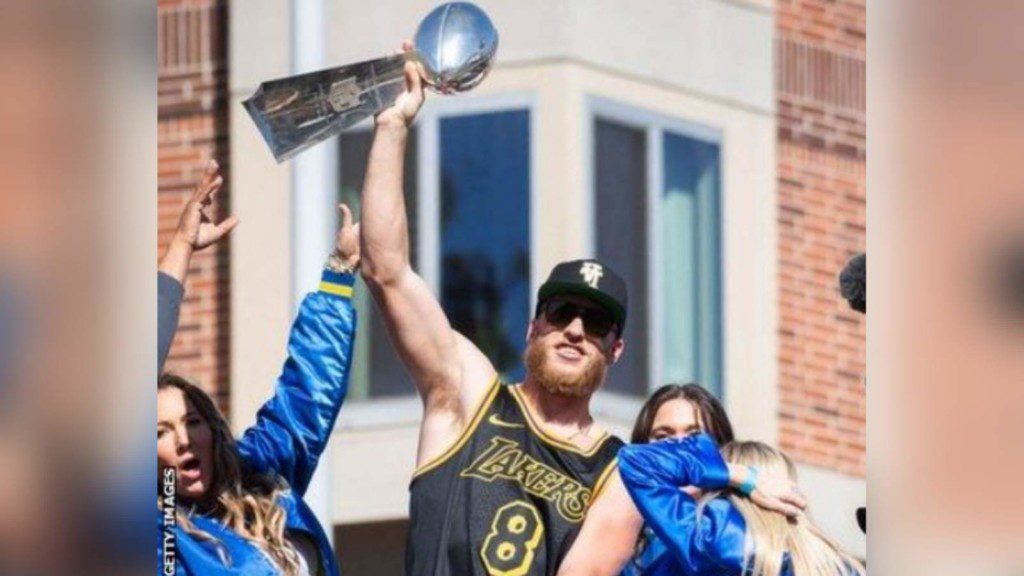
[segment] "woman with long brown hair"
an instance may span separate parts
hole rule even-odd
[[[559,576],[669,576],[688,573],[669,548],[646,523],[623,483],[622,474],[616,469],[593,501],[580,534],[559,570]],[[732,426],[720,401],[704,387],[694,383],[683,384],[673,383],[664,385],[653,393],[644,404],[635,422],[631,437],[632,444],[643,444],[671,438],[682,438],[703,432],[711,436],[720,445],[734,440]],[[787,480],[765,475],[749,496],[756,505],[793,515],[799,512],[800,498],[792,493],[794,486]],[[748,472],[745,466],[731,465],[728,471],[734,484],[739,487]]]
[[[733,441],[734,434],[730,419],[718,398],[697,383],[683,384],[667,384],[655,391],[644,404],[635,421],[631,436],[631,444],[643,444],[673,438],[682,438],[702,431],[712,437],[719,446]],[[623,576],[655,576],[681,573],[682,568],[672,553],[658,537],[650,526],[644,526],[639,535],[633,557],[623,571]]]
[[[237,442],[212,399],[200,388],[173,373],[159,377],[157,394],[158,522],[163,538],[158,553],[161,574],[244,574],[302,576],[338,576],[338,567],[325,532],[302,499],[332,431],[346,392],[357,318],[350,300],[358,258],[358,224],[353,226],[350,211],[342,205],[343,221],[335,251],[327,261],[318,290],[304,298],[289,338],[287,359],[273,396],[258,412],[256,422]],[[167,535],[173,534],[173,546],[167,546]]]

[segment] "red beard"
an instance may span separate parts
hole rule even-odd
[[[603,356],[588,357],[582,373],[571,375],[552,369],[549,358],[544,349],[539,342],[539,338],[534,338],[528,344],[525,356],[525,362],[529,376],[545,390],[552,394],[561,396],[582,398],[591,396],[600,386],[606,377],[607,363]]]

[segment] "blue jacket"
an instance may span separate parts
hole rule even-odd
[[[725,498],[712,499],[705,506],[698,521],[697,502],[679,487],[692,485],[707,491],[728,487],[728,469],[713,440],[705,434],[697,434],[685,438],[624,447],[619,453],[619,467],[623,482],[646,522],[645,530],[654,533],[639,561],[643,565],[627,567],[626,574],[663,575],[743,575],[746,522],[737,509]],[[788,565],[783,574],[789,574]]]
[[[237,443],[243,462],[250,470],[278,475],[290,486],[279,503],[286,509],[286,530],[306,532],[316,545],[326,576],[338,576],[339,570],[326,534],[302,498],[328,440],[346,394],[356,326],[356,313],[350,301],[354,276],[325,271],[318,292],[305,296],[291,331],[287,358],[274,395],[258,412],[256,422]],[[231,556],[230,567],[223,563],[212,545],[191,537],[178,526],[173,529],[176,547],[174,551],[175,571],[166,571],[163,514],[157,511],[161,540],[158,548],[159,574],[214,576],[227,574],[274,575],[279,573],[261,551],[214,519],[196,514],[191,518],[195,526],[218,538]],[[311,566],[315,575],[317,567]]]
[[[645,525],[642,530],[637,554],[622,571],[620,576],[675,576],[687,574],[676,559],[674,554],[655,533],[650,526]]]

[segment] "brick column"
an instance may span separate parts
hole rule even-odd
[[[226,184],[218,194],[217,218],[222,218],[230,209],[231,184],[227,134],[226,2],[214,0],[158,0],[158,257],[163,253],[176,227],[178,216],[210,157],[220,162]],[[165,368],[178,372],[196,381],[219,402],[221,408],[227,414],[229,398],[229,290],[228,243],[196,253],[192,260],[179,328]]]
[[[849,257],[865,249],[865,5],[863,0],[777,0],[776,5],[776,89],[778,124],[778,202],[780,277],[780,446],[798,461],[856,476],[865,475],[865,330],[864,317],[852,311],[838,293],[837,276]]]

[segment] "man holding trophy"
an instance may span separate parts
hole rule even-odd
[[[428,285],[411,267],[407,214],[402,186],[404,154],[411,125],[424,102],[424,86],[442,94],[470,90],[484,79],[494,60],[499,37],[486,13],[470,3],[453,1],[435,8],[421,23],[412,42],[406,42],[399,54],[263,83],[244,104],[279,163],[371,116],[376,123],[361,195],[361,272],[383,318],[391,339],[423,402],[415,470],[410,486],[410,518],[404,573],[415,576],[498,576],[555,575],[565,560],[563,573],[616,574],[633,553],[643,521],[616,471],[616,456],[623,443],[593,422],[590,400],[604,382],[608,367],[620,360],[628,303],[626,282],[604,263],[591,259],[560,262],[539,289],[526,336],[525,377],[521,383],[503,383],[490,360],[473,342],[455,331]]]
[[[595,424],[590,413],[590,398],[604,381],[606,369],[622,355],[627,301],[626,284],[614,271],[594,259],[559,263],[538,292],[536,310],[527,335],[526,376],[522,384],[503,385],[493,365],[473,343],[453,330],[442,308],[422,278],[410,266],[407,216],[402,187],[404,154],[409,128],[424,101],[424,85],[441,94],[468,90],[482,81],[492,64],[499,39],[486,13],[470,3],[455,2],[440,5],[423,20],[413,42],[405,42],[401,54],[263,83],[245,105],[278,162],[283,161],[373,114],[375,130],[362,192],[361,236],[362,274],[384,318],[390,337],[416,386],[424,405],[415,472],[411,485],[410,523],[405,572],[411,575],[554,575],[579,531],[586,511],[612,470],[621,442]]]
[[[606,369],[622,355],[627,300],[625,282],[601,262],[585,260],[560,263],[539,291],[537,311],[527,334],[526,376],[522,384],[502,384],[492,364],[473,343],[453,330],[443,310],[423,279],[410,266],[407,216],[402,189],[404,151],[409,128],[424,100],[420,65],[412,60],[405,65],[405,89],[392,106],[377,114],[361,202],[361,272],[384,318],[392,341],[415,383],[424,405],[415,473],[411,485],[410,529],[406,557],[407,575],[554,574],[578,531],[589,503],[596,497],[622,443],[595,424],[590,412],[590,398],[604,380]]]

